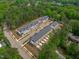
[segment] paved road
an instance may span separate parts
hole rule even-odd
[[[27,55],[29,54],[23,50],[20,42],[18,42],[14,39],[13,39],[10,31],[4,30],[4,34],[10,42],[12,47],[15,48],[17,48],[19,53],[23,58],[24,59],[31,59],[31,56]]]
[[[66,59],[62,54],[61,55],[57,49],[56,52],[58,55],[60,59]]]

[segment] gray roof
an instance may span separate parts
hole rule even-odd
[[[52,23],[47,26],[43,29],[41,30],[29,39],[32,40],[29,42],[33,44],[34,43],[35,43],[42,37],[52,29],[54,28],[50,27],[53,25],[55,26],[54,27],[59,23],[56,22]],[[57,23],[57,24],[56,24],[56,23]],[[55,24],[55,25],[54,25],[54,24]]]
[[[22,33],[23,35],[26,30],[26,32],[31,28],[35,28],[36,25],[41,23],[45,20],[49,18],[48,16],[43,16],[45,17],[41,17],[39,18],[35,21],[29,24],[24,26],[16,31],[18,32],[18,33],[22,35]]]

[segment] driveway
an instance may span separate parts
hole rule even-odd
[[[15,40],[15,38],[13,38],[11,31],[5,30],[4,29],[4,34],[7,38],[11,44],[12,48],[17,48],[19,53],[23,58],[24,59],[31,59],[31,56],[26,52],[25,51],[24,49],[23,51],[22,44],[21,43]]]

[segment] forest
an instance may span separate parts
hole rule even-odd
[[[17,27],[22,25],[23,23],[28,22],[37,18],[41,16],[47,15],[52,18],[58,21],[64,20],[64,18],[68,18],[69,20],[74,19],[78,20],[79,18],[79,7],[75,5],[74,4],[73,2],[78,3],[77,2],[76,0],[72,2],[70,2],[71,0],[68,1],[68,0],[67,1],[73,4],[73,5],[64,5],[62,2],[62,1],[66,1],[67,0],[61,0],[61,1],[61,5],[60,3],[56,3],[59,2],[60,0],[56,0],[58,2],[54,2],[55,1],[49,2],[52,0],[47,1],[49,0],[45,1],[47,0],[29,0],[31,1],[27,0],[3,0],[1,1],[0,2],[0,21],[1,23],[0,24],[4,24],[1,22],[6,22],[9,27],[10,24],[10,27],[14,29],[17,28]]]
[[[50,17],[51,19],[59,22],[64,24],[64,28],[55,33],[54,37],[53,34],[51,34],[49,39],[50,39],[48,43],[48,44],[45,45],[42,49],[42,51],[40,51],[39,58],[40,59],[58,59],[57,54],[55,52],[56,49],[59,48],[63,48],[65,50],[66,54],[66,59],[74,59],[76,56],[76,59],[79,59],[79,45],[75,43],[72,42],[70,45],[66,45],[69,41],[68,42],[68,37],[65,37],[69,34],[67,33],[73,33],[75,35],[79,36],[79,0],[0,0],[0,41],[4,39],[4,42],[6,38],[4,36],[3,31],[2,27],[3,28],[4,23],[6,23],[6,24],[9,28],[9,29],[13,30],[17,28],[25,23],[30,22],[35,19],[42,16],[46,16],[46,15]],[[9,55],[8,55],[9,57],[2,58],[5,59],[5,58],[7,59],[22,59],[18,57],[17,58],[16,57],[17,56],[19,55],[15,53],[17,52],[16,48],[14,51],[16,52],[13,52],[13,49]],[[1,49],[0,50],[3,50],[3,52],[0,52],[0,55],[3,54],[5,55],[3,56],[7,55],[8,50],[12,48],[10,47],[8,47],[5,52],[5,48],[7,47],[5,47]],[[14,53],[15,54],[15,55],[12,56],[15,56],[14,58],[9,56]],[[74,58],[73,56],[74,54]],[[48,48],[50,49],[47,49]],[[78,53],[75,53],[76,52]]]

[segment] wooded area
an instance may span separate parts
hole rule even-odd
[[[40,1],[42,0],[36,0],[38,1],[34,0],[29,0],[31,1],[27,0],[12,0],[14,1],[8,0],[4,0],[0,1],[0,21],[2,25],[3,23],[1,22],[6,22],[9,27],[9,25],[13,28],[15,28],[19,26],[28,21],[34,20],[35,19],[41,16],[43,16],[47,15],[52,18],[58,21],[64,20],[63,21],[66,19],[70,19],[68,20],[74,19],[78,20],[79,18],[79,7],[76,6],[76,4],[75,6],[73,2],[77,2],[76,3],[78,2],[75,0],[76,1],[73,0],[72,4],[74,5],[64,5],[62,2],[62,1],[66,1],[67,0],[61,0],[61,1],[59,0],[61,4],[56,3],[52,1],[51,3],[50,1],[52,0],[49,0],[49,3],[48,1],[44,0]],[[72,0],[67,1],[69,2],[70,1]],[[66,2],[64,2],[66,3],[68,3]]]
[[[48,44],[45,45],[39,55],[39,59],[58,59],[58,57],[56,53],[55,54],[55,50],[59,47],[63,47],[61,48],[65,49],[67,57],[66,55],[66,58],[69,59],[74,59],[75,56],[77,58],[75,59],[79,59],[79,48],[78,44],[74,43],[72,43],[68,46],[65,44],[69,43],[66,41],[68,41],[68,37],[66,37],[69,32],[75,33],[73,34],[79,36],[79,0],[0,0],[0,27],[1,27],[0,31],[1,29],[0,34],[0,40],[4,39],[5,38],[2,32],[2,28],[5,22],[9,28],[13,30],[27,22],[30,22],[35,19],[42,16],[46,16],[46,15],[50,17],[51,18],[53,19],[51,20],[55,20],[59,22],[64,24],[64,28],[55,34],[54,37],[51,33],[49,40],[50,39],[48,43]],[[11,49],[7,48],[7,50],[0,53],[4,55],[4,56],[6,55],[8,56],[2,59],[22,59],[15,54],[18,52],[13,52],[13,49],[9,48]],[[10,49],[12,50],[10,54],[7,54],[7,53]],[[0,49],[1,50],[6,50],[2,48],[3,49]],[[14,54],[17,56],[12,55],[12,54]],[[11,58],[11,54],[12,56]],[[73,56],[74,54],[74,58]]]

